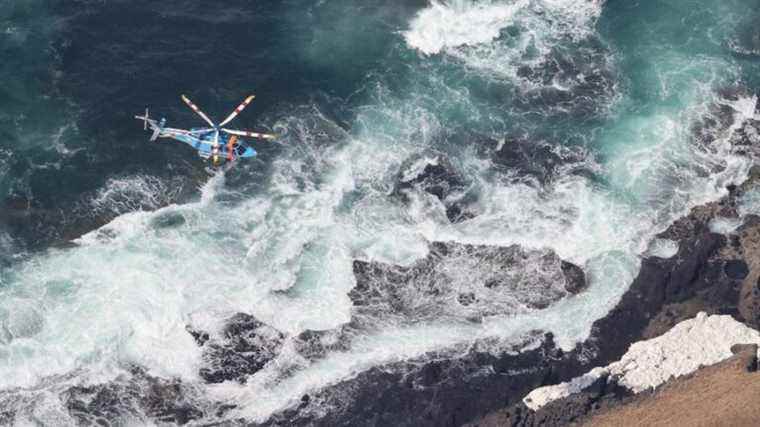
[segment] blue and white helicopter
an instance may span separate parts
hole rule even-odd
[[[268,140],[274,140],[276,136],[269,134],[229,129],[222,127],[232,121],[254,98],[254,94],[248,97],[224,120],[218,125],[214,124],[205,113],[201,110],[184,95],[181,95],[182,100],[206,122],[212,127],[206,128],[192,128],[188,130],[165,127],[167,119],[163,118],[159,121],[150,118],[147,107],[144,116],[135,116],[136,119],[143,121],[145,131],[149,127],[153,131],[150,141],[155,141],[159,138],[170,138],[185,143],[196,149],[200,157],[206,159],[211,159],[213,165],[218,166],[225,162],[232,162],[240,158],[248,158],[256,156],[256,151],[237,137],[247,137]]]

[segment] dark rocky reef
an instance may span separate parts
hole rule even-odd
[[[734,153],[740,155],[747,155],[755,159],[760,159],[760,121],[747,116],[742,122],[736,123],[738,111],[736,103],[740,101],[750,102],[754,94],[741,86],[728,86],[717,91],[718,100],[709,106],[707,114],[693,124],[691,130],[695,144],[704,151],[713,152],[717,150],[716,143],[721,138],[726,138]],[[754,109],[754,115],[760,114],[760,104],[755,100]]]
[[[357,283],[349,294],[354,305],[353,324],[363,324],[369,328],[378,318],[394,317],[404,322],[414,322],[445,317],[478,320],[485,316],[516,313],[529,309],[542,309],[571,293],[577,293],[585,287],[585,275],[579,267],[562,260],[552,251],[525,250],[518,246],[502,247],[468,245],[451,242],[431,243],[429,256],[408,267],[395,266],[374,262],[354,261],[353,268]]]
[[[468,205],[474,201],[472,195],[468,191],[470,186],[465,178],[442,153],[432,153],[428,155],[414,156],[403,163],[397,176],[395,185],[391,195],[400,198],[405,204],[410,201],[410,192],[417,191],[427,193],[440,200],[446,211],[447,218],[452,222],[459,222],[470,218],[475,215],[468,209]]]
[[[188,327],[188,331],[203,349],[203,365],[200,370],[199,374],[207,383],[219,383],[230,380],[245,383],[248,376],[259,371],[278,354],[285,338],[284,334],[245,313],[237,313],[228,320],[219,337],[215,337],[206,332],[192,329]]]
[[[501,141],[496,141],[489,139],[481,140],[478,145],[486,149],[496,171],[513,176],[515,180],[535,185],[537,187],[542,187],[550,183],[563,172],[592,176],[593,172],[588,167],[586,155],[582,149],[552,145],[540,140],[531,140],[521,137],[506,137]]]
[[[605,113],[608,105],[614,99],[617,89],[617,83],[615,67],[608,49],[601,41],[592,36],[570,46],[554,46],[545,59],[533,65],[524,65],[517,70],[517,75],[529,83],[527,88],[520,89],[515,105],[533,114],[538,110],[543,111],[545,115],[557,118],[567,117],[582,120],[591,120]]]
[[[206,414],[187,398],[194,393],[177,380],[168,380],[151,376],[139,367],[132,367],[129,375],[121,376],[110,382],[92,386],[74,386],[64,392],[61,399],[69,413],[82,425],[109,425],[114,420],[146,421],[152,419],[165,423],[184,425],[190,421],[200,419]]]
[[[504,406],[506,396],[521,396],[543,383],[543,379],[551,374],[551,362],[562,357],[562,352],[556,349],[549,334],[537,348],[518,354],[519,347],[508,348],[497,355],[491,353],[492,345],[500,346],[497,342],[481,341],[474,344],[428,355],[423,358],[374,367],[338,384],[304,397],[299,405],[274,416],[262,425],[271,426],[289,425],[298,426],[316,425],[333,426],[458,426],[486,411]]]
[[[329,351],[348,350],[353,336],[363,331],[375,329],[377,323],[392,321],[410,324],[447,316],[454,320],[480,321],[485,316],[512,313],[528,309],[541,309],[568,295],[582,291],[586,285],[585,274],[581,268],[560,258],[552,251],[526,251],[517,246],[503,247],[480,246],[438,242],[431,244],[429,256],[409,267],[404,267],[373,262],[353,261],[357,285],[349,294],[354,306],[351,322],[337,329],[322,331],[305,331],[296,336],[288,336],[245,313],[237,313],[227,320],[221,332],[215,334],[188,326],[187,330],[203,350],[203,365],[198,373],[208,384],[232,380],[242,383],[279,355],[286,340],[292,340],[295,351],[306,360],[315,360],[324,357]]]
[[[462,134],[457,136],[462,142],[476,147],[480,157],[492,160],[493,171],[514,182],[519,182],[541,188],[549,184],[560,175],[567,173],[593,177],[594,172],[584,149],[579,146],[556,146],[540,139],[535,140],[520,136],[506,136],[501,140],[474,134]],[[403,162],[397,175],[391,195],[404,203],[410,203],[412,193],[427,194],[440,201],[450,222],[455,223],[470,219],[478,215],[477,201],[478,197],[478,189],[443,153],[427,153],[414,156]]]

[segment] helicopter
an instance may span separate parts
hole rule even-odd
[[[237,117],[250,103],[255,98],[254,94],[249,96],[229,115],[223,121],[217,125],[185,95],[181,95],[181,99],[211,127],[204,128],[193,128],[189,130],[166,127],[166,118],[158,120],[150,118],[148,107],[143,116],[136,115],[135,119],[142,120],[144,124],[144,130],[153,130],[149,141],[156,141],[160,138],[169,138],[189,145],[195,149],[200,157],[204,159],[210,159],[214,167],[226,162],[230,163],[240,158],[250,158],[256,156],[256,151],[238,137],[246,137],[267,140],[274,140],[277,136],[270,134],[230,129],[223,127]]]

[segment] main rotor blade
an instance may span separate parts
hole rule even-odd
[[[181,95],[182,100],[194,111],[205,121],[212,127],[216,126],[213,123],[206,114],[201,111],[197,106],[184,95]]]
[[[272,140],[276,139],[276,136],[271,134],[252,132],[248,131],[234,130],[223,128],[221,130],[229,134],[248,137],[265,139]]]
[[[219,126],[223,126],[233,120],[243,109],[247,107],[250,102],[255,98],[255,95],[250,95],[223,121],[219,124]]]

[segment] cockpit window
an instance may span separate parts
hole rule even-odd
[[[247,148],[241,145],[239,145],[236,147],[236,151],[238,155],[242,155],[245,153],[246,149]]]

